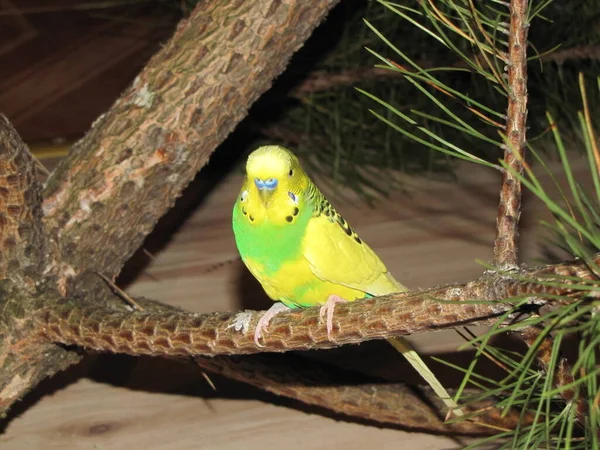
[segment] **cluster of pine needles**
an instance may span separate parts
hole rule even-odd
[[[368,200],[403,186],[397,172],[448,178],[460,154],[439,141],[439,137],[493,164],[501,155],[497,132],[488,125],[503,124],[506,105],[506,95],[503,77],[505,63],[493,55],[495,51],[506,44],[507,2],[453,1],[442,0],[414,2],[358,1],[340,3],[292,62],[283,80],[265,102],[254,109],[251,118],[259,131],[257,140],[248,142],[248,152],[260,143],[277,141],[295,150],[308,165],[310,173],[320,175],[320,181],[349,186]],[[600,57],[600,4],[592,0],[577,0],[572,2],[541,1],[532,6],[531,19],[536,18],[536,24],[530,30],[529,92],[530,96],[530,139],[551,146],[544,115],[548,110],[561,120],[571,120],[578,110],[577,75],[581,72],[590,75],[597,74]],[[390,122],[406,114],[400,126],[405,132],[399,132],[368,110],[370,106],[366,92],[390,105],[376,112]],[[448,112],[435,116],[440,107],[432,97],[440,88],[453,95],[436,96],[455,117],[449,119]],[[391,68],[390,62],[397,64],[396,70],[378,70],[372,66],[379,60],[384,67]],[[474,122],[470,106],[483,114]],[[457,127],[456,117],[472,125]],[[333,41],[331,47],[323,48],[323,42]],[[405,133],[417,135],[422,140],[416,140]],[[595,92],[590,102],[600,98]]]
[[[385,1],[378,3],[397,16],[396,21],[417,30],[427,38],[430,46],[438,45],[454,58],[452,66],[429,68],[403,45],[369,20],[365,20],[366,27],[385,45],[385,49],[367,49],[379,62],[380,68],[393,72],[415,92],[416,96],[428,103],[428,108],[419,109],[417,100],[413,105],[398,96],[361,88],[356,89],[372,101],[371,114],[399,136],[437,154],[482,165],[492,170],[507,170],[519,179],[526,190],[543,202],[555,220],[542,223],[549,243],[566,255],[583,260],[594,274],[600,274],[593,258],[600,249],[600,153],[593,106],[600,96],[600,78],[593,62],[587,62],[573,77],[563,66],[543,61],[561,48],[549,48],[546,53],[536,51],[537,23],[547,36],[560,24],[550,23],[547,14],[565,11],[566,6],[548,1],[531,2],[527,22],[531,25],[530,62],[530,122],[527,161],[522,161],[524,170],[522,175],[501,160],[503,152],[510,144],[505,132],[505,109],[509,91],[504,71],[508,62],[508,10],[504,1],[476,2],[472,0],[425,0],[415,8]],[[523,305],[532,303],[530,298],[505,299],[515,307],[499,319],[496,326],[479,336],[470,335],[467,344],[475,349],[475,357],[467,369],[446,363],[465,374],[455,398],[460,405],[491,398],[503,412],[518,411],[522,417],[518,429],[498,430],[497,434],[472,444],[470,449],[493,442],[503,448],[597,449],[600,445],[600,393],[598,389],[599,366],[596,361],[600,342],[600,286],[596,280],[588,281],[572,276],[555,276],[540,283],[576,291],[577,296],[551,298],[552,307],[541,310],[522,320],[508,321]],[[527,350],[522,352],[511,351],[492,345],[496,337],[509,333],[526,336]],[[493,379],[479,374],[476,369],[482,358],[493,361],[504,376]],[[576,175],[572,168],[574,159],[587,161],[589,184]],[[566,342],[574,340],[577,346],[574,357],[568,360],[562,356]],[[545,186],[540,180],[539,172],[548,174],[552,186]],[[467,397],[465,387],[478,387],[480,394]],[[478,412],[454,420],[476,419]],[[554,159],[557,164],[549,164],[547,159]]]

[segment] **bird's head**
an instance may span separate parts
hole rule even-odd
[[[249,191],[258,195],[265,208],[277,207],[280,202],[298,201],[301,194],[307,187],[309,180],[299,163],[297,157],[287,149],[279,146],[263,146],[251,153],[248,158],[246,166],[246,174],[247,178],[246,185]]]

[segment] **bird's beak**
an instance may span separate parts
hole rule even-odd
[[[272,195],[276,188],[278,184],[278,179],[270,178],[266,180],[260,179],[256,177],[254,181],[257,188],[261,199],[264,205],[268,206],[271,200]]]
[[[270,191],[263,189],[262,189],[258,191],[262,202],[265,206],[269,206],[271,197],[273,192],[274,191]]]

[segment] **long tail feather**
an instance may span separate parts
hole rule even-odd
[[[464,414],[440,382],[431,371],[425,363],[407,340],[401,337],[389,338],[388,342],[402,354],[412,366],[429,385],[434,391],[443,401],[448,408],[457,416],[461,416]]]

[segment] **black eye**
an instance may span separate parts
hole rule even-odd
[[[294,170],[290,169],[289,174],[290,177],[293,176],[293,171]]]

